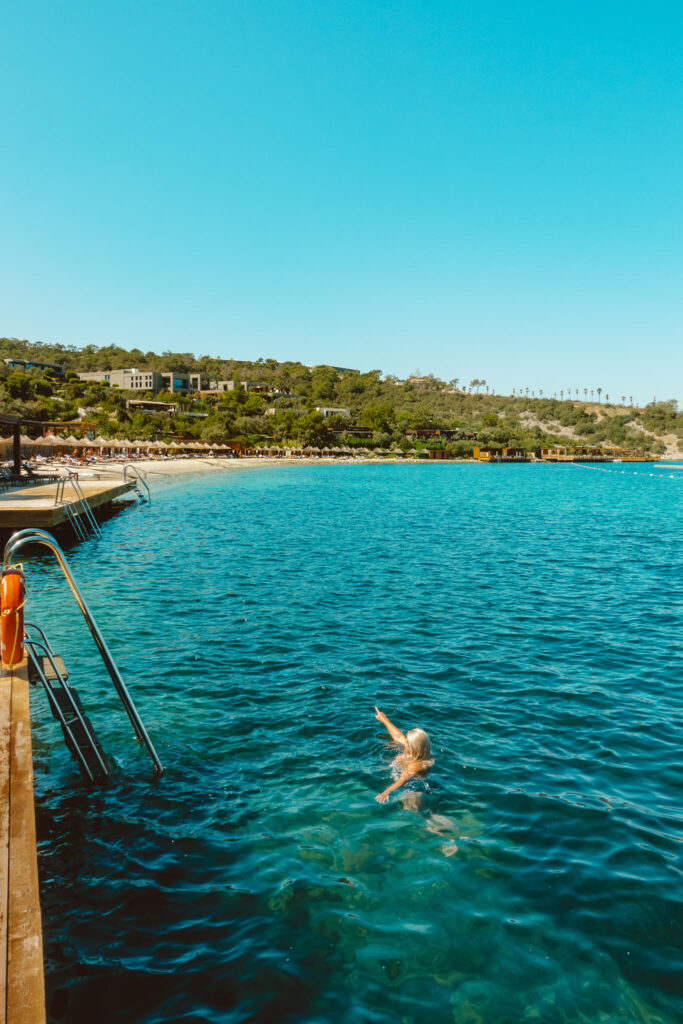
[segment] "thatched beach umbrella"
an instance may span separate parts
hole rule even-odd
[[[27,435],[21,434],[20,437],[20,443],[25,455],[33,454],[35,449],[42,444],[42,439],[33,439]]]

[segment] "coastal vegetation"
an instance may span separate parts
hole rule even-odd
[[[0,340],[0,403],[3,409],[36,421],[53,424],[85,421],[104,437],[199,439],[222,442],[394,448],[446,447],[456,456],[470,456],[474,438],[479,445],[508,445],[529,450],[549,444],[610,444],[654,454],[683,450],[683,415],[675,400],[654,402],[640,409],[622,395],[618,403],[600,388],[586,389],[584,397],[549,396],[519,388],[513,395],[496,395],[484,379],[443,381],[430,375],[401,380],[378,370],[361,373],[325,365],[313,366],[262,358],[252,362],[168,352],[160,354],[115,346],[81,348],[4,338]],[[183,373],[199,372],[234,383],[234,389],[212,394],[126,391],[104,382],[81,381],[77,374],[134,367]],[[48,370],[9,368],[6,358],[60,364],[66,372],[59,378]],[[129,401],[143,399],[174,403],[174,411],[151,412],[129,407]],[[587,399],[597,394],[598,402]]]

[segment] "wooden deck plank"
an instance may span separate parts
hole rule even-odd
[[[13,670],[11,682],[9,862],[7,960],[7,992],[6,1011],[8,1024],[45,1024],[45,1001],[42,932],[39,893],[33,788],[33,774],[27,665],[25,660]]]
[[[7,946],[9,879],[9,817],[10,801],[9,797],[10,761],[11,682],[9,676],[0,677],[0,991],[1,995],[0,1010],[0,1024],[5,1024],[6,1016]]]
[[[41,528],[50,528],[67,521],[65,505],[69,504],[78,513],[73,493],[67,487],[65,496],[67,500],[64,504],[54,505],[58,485],[54,482],[8,490],[0,492],[0,529]],[[134,483],[130,481],[94,480],[84,479],[79,481],[90,506],[94,509],[124,495],[133,489]]]

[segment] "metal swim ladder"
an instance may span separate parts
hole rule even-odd
[[[123,479],[127,482],[127,474],[130,469],[136,474],[133,483],[133,489],[139,498],[141,503],[145,502],[151,505],[151,491],[144,477],[135,465],[129,463],[124,466]],[[137,484],[141,483],[145,489],[147,495],[144,495]]]
[[[59,477],[55,497],[55,506],[64,503],[65,514],[72,526],[77,537],[81,540],[86,539],[89,530],[101,539],[102,534],[99,526],[75,473],[67,470],[63,476]],[[76,496],[76,502],[72,504],[65,499],[64,493],[67,481],[71,483]]]
[[[73,687],[67,684],[68,675],[60,658],[55,655],[42,629],[34,624],[26,623],[28,629],[35,630],[40,636],[25,635],[27,654],[34,682],[40,681],[46,692],[52,713],[60,723],[70,750],[86,778],[106,777],[109,773],[103,753],[90,722]],[[156,770],[160,773],[164,770],[137,710],[103,637],[77,585],[60,547],[52,535],[42,530],[27,529],[15,533],[5,545],[3,564],[5,570],[11,566],[13,556],[28,543],[45,545],[55,556],[90,631],[138,741],[144,744]]]
[[[85,714],[78,695],[73,687],[67,685],[68,674],[60,657],[55,655],[43,630],[36,624],[26,622],[24,628],[34,630],[39,634],[40,639],[36,639],[25,633],[25,642],[29,666],[29,681],[34,684],[40,681],[46,694],[54,718],[60,722],[66,743],[73,757],[78,763],[82,774],[91,782],[108,777],[109,773],[104,754],[90,721]]]

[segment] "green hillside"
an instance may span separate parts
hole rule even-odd
[[[188,353],[157,353],[111,346],[78,348],[3,338],[0,342],[0,404],[3,410],[41,421],[66,421],[85,417],[103,436],[201,438],[216,442],[239,440],[250,444],[261,442],[408,448],[441,445],[461,456],[471,455],[474,432],[480,445],[509,444],[529,450],[548,443],[614,444],[651,453],[676,453],[683,450],[683,416],[675,401],[653,403],[643,408],[614,403],[607,394],[599,404],[545,397],[501,396],[480,391],[486,382],[472,382],[473,388],[431,377],[403,383],[376,370],[365,373],[341,373],[326,364],[311,368],[295,362],[222,360]],[[163,393],[149,395],[78,381],[74,373],[134,367],[180,372],[201,371],[219,379],[256,381],[268,387],[269,394],[249,394],[241,388],[220,395],[180,398]],[[10,370],[3,361],[7,357],[59,363],[69,372],[60,384],[39,370]],[[127,399],[146,397],[177,402],[180,408],[176,414],[141,413],[127,409]],[[346,408],[351,414],[324,419],[315,406]],[[453,432],[447,439],[438,436],[438,431]]]

